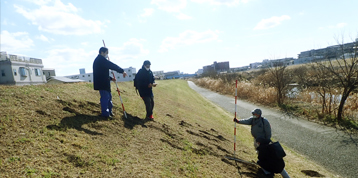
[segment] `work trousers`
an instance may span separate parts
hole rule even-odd
[[[101,115],[105,117],[109,117],[112,112],[113,105],[112,101],[112,97],[111,92],[104,90],[99,90],[100,96],[101,96],[100,100],[101,108],[101,113],[102,111]]]
[[[142,97],[143,100],[145,104],[146,108],[146,117],[150,117],[153,113],[154,103],[154,97]]]

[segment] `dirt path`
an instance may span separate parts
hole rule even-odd
[[[305,155],[319,164],[331,170],[342,177],[358,177],[358,136],[351,136],[332,128],[307,121],[296,117],[290,116],[279,111],[264,107],[255,105],[244,101],[238,100],[237,103],[237,118],[246,118],[251,115],[251,111],[255,108],[262,108],[263,116],[269,120],[272,128],[272,137],[301,154]],[[188,83],[191,88],[196,91],[209,100],[228,111],[234,114],[235,110],[235,104],[234,97],[225,96],[197,86],[193,82],[189,81]]]

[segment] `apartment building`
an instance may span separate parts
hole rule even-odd
[[[32,85],[43,84],[47,83],[46,78],[43,74],[42,70],[44,66],[41,59],[33,58],[11,54],[7,54],[7,52],[0,52],[0,84],[7,85]]]

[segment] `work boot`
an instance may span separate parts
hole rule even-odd
[[[146,120],[150,121],[154,121],[154,119],[152,115],[148,117],[147,115]]]
[[[110,116],[114,117],[115,115],[114,116],[113,112],[110,112]]]

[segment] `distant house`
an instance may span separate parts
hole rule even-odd
[[[250,63],[249,66],[250,69],[255,69],[260,67],[261,65],[262,67],[262,63],[260,62],[256,62],[254,63]]]
[[[66,77],[60,76],[51,76],[47,83],[50,84],[54,84],[67,83],[71,83],[86,82],[86,81],[78,79],[71,79]]]
[[[130,68],[126,68],[122,69],[127,73],[127,75],[124,79],[122,74],[118,73],[115,71],[113,71],[118,82],[130,81],[134,81],[133,80],[136,74],[136,68],[128,67]],[[84,69],[80,69],[80,74],[64,76],[71,79],[78,79],[89,82],[93,82],[93,73],[85,73],[85,71]],[[113,76],[113,75],[110,70],[108,76],[114,77]]]
[[[52,76],[56,76],[55,69],[49,68],[43,68],[43,70],[42,68],[43,74],[46,78],[46,80],[49,80]]]
[[[164,71],[154,71],[152,72],[156,80],[157,79],[163,80],[165,76],[164,73]]]
[[[198,69],[198,71],[196,73],[197,76],[199,76],[203,74],[203,69]]]
[[[5,52],[0,52],[0,84],[11,85],[32,85],[43,84],[47,83],[46,78],[43,74],[42,70],[44,66],[41,59],[32,58],[21,56],[9,54]]]
[[[217,73],[226,72],[230,70],[230,66],[228,61],[224,62],[217,62],[215,61],[212,65],[204,66],[203,69],[203,73],[208,73],[215,72]]]
[[[241,66],[243,67],[230,68],[230,71],[235,72],[244,71],[249,69],[251,67],[247,66]]]
[[[172,72],[168,72],[164,73],[165,79],[175,79],[180,78],[180,71],[170,71]]]

